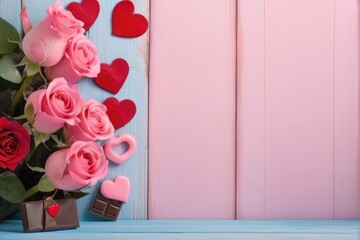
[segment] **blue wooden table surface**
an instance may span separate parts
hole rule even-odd
[[[116,222],[110,222],[82,221],[80,229],[50,232],[28,233],[23,233],[21,221],[15,220],[6,220],[0,226],[0,239],[13,240],[24,240],[28,239],[47,240],[85,239],[88,240],[106,238],[107,240],[124,239],[135,239],[137,240],[146,239],[225,239],[229,240],[236,239],[261,239],[268,240],[273,239],[322,240],[351,240],[360,239],[359,232],[359,221],[253,221],[235,221],[231,220],[219,221],[210,220],[206,221],[185,221],[174,220],[170,221],[154,220],[120,220]]]

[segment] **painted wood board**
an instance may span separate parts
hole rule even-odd
[[[178,1],[152,0],[151,5],[150,74],[149,108],[149,219],[235,219],[235,81],[236,43],[235,39],[236,1],[232,0],[199,1]]]
[[[0,16],[4,19],[10,23],[20,32],[21,28],[21,24],[19,15],[21,10],[21,1],[18,0],[14,1],[3,0],[1,1],[0,2]]]
[[[359,218],[358,147],[358,38],[358,7],[356,1],[297,1],[280,1],[266,0],[254,1],[240,0],[238,7],[238,95],[238,138],[237,217],[252,219],[292,219],[355,219]]]
[[[355,219],[360,217],[360,214],[359,161],[359,79],[359,10],[358,1],[354,0],[346,1],[335,0],[335,30],[334,41],[335,41],[334,62],[334,153],[334,215],[336,219]]]
[[[127,60],[130,66],[130,73],[125,83],[119,93],[115,95],[119,100],[129,98],[135,102],[137,106],[137,112],[133,120],[124,127],[120,129],[116,132],[116,136],[125,133],[130,133],[137,139],[137,149],[135,153],[128,161],[121,165],[110,164],[109,174],[105,179],[112,179],[118,175],[125,175],[130,179],[131,185],[131,189],[129,201],[123,208],[119,217],[121,219],[147,219],[147,126],[148,72],[148,46],[149,32],[138,38],[128,39],[117,37],[111,35],[111,16],[113,8],[118,1],[100,0],[101,9],[98,19],[87,34],[90,39],[98,47],[100,62],[110,63],[117,58],[123,58]],[[91,79],[84,79],[78,83],[79,88],[85,100],[93,98],[101,102],[107,98],[114,95],[103,90],[96,86]],[[46,14],[46,10],[54,1],[50,0],[34,1],[24,1],[33,25],[41,21]],[[5,16],[11,16],[11,23],[19,24],[18,15],[15,13],[20,13],[20,0],[1,0],[1,14],[7,13],[10,6],[13,10],[10,15],[8,12]],[[89,208],[97,187],[90,191],[91,195],[81,199],[78,202],[80,219],[85,219],[102,220],[88,213]],[[149,1],[139,0],[134,0],[136,12],[140,13],[149,19]],[[64,7],[73,0],[62,0]],[[16,1],[18,4],[18,9],[14,9]]]
[[[333,219],[333,95],[334,88],[333,84],[334,14],[334,0],[281,1],[265,0],[265,130],[265,209],[265,218],[288,219]]]
[[[265,86],[264,78],[265,70],[264,53],[265,49],[264,40],[265,35],[264,30],[264,11],[265,5],[264,0],[238,0],[238,6],[237,39],[237,177],[236,183],[237,189],[237,210],[236,215],[237,219],[265,219],[265,163],[265,124],[264,120],[265,114],[265,98],[264,94]]]
[[[25,234],[22,231],[20,222],[7,220],[0,225],[0,233],[9,240],[22,239],[73,239],[97,239],[106,237],[106,239],[299,239],[346,239],[358,239],[359,229],[359,221],[156,221],[152,220],[148,221],[121,221],[117,224],[106,222],[81,222],[81,228],[76,230],[69,230],[58,232],[48,232]]]

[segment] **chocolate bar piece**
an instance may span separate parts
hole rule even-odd
[[[21,217],[22,215],[23,228],[25,232],[45,231],[65,229],[71,229],[79,227],[78,211],[77,210],[76,200],[72,198],[68,198],[66,199],[47,200],[39,201],[25,202],[20,205]],[[56,208],[52,207],[56,205]]]
[[[100,216],[113,221],[117,220],[119,214],[122,206],[123,202],[106,198],[100,193],[98,193],[92,204],[90,208],[90,213]]]

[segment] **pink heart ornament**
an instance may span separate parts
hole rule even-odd
[[[104,146],[104,151],[107,158],[109,160],[117,164],[121,164],[127,160],[135,151],[136,147],[136,141],[134,137],[132,135],[128,134],[124,134],[117,137],[119,138],[113,137],[106,142]],[[113,147],[117,145],[121,145],[122,143],[126,143],[128,144],[128,148],[125,152],[120,155],[115,152]]]
[[[107,180],[105,181],[101,184],[100,191],[103,196],[109,199],[120,201],[124,203],[128,201],[130,189],[130,182],[128,178],[124,176],[118,176],[113,180],[115,181]]]

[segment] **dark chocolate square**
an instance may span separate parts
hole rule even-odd
[[[113,221],[117,220],[119,214],[122,206],[123,202],[110,199],[109,199],[98,193],[91,206],[89,211],[94,214],[105,218]]]

